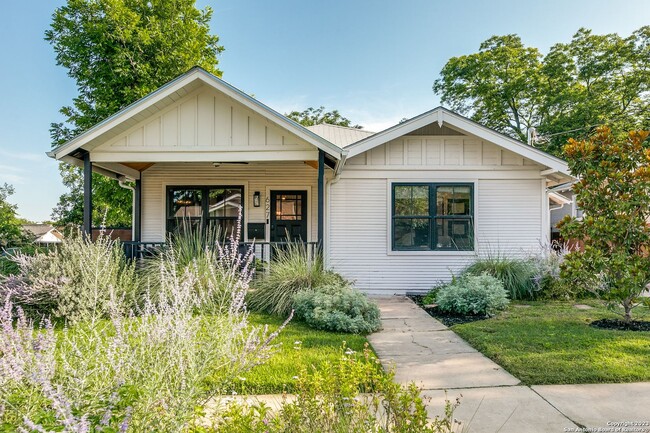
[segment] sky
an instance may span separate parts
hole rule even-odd
[[[650,0],[373,0],[331,0],[327,1],[291,0],[196,0],[199,7],[211,6],[214,12],[211,28],[225,48],[219,64],[225,80],[280,112],[286,112],[324,105],[328,110],[337,109],[346,117],[372,131],[378,131],[440,105],[440,100],[432,91],[432,84],[449,58],[476,52],[481,42],[493,35],[517,33],[526,45],[536,47],[544,53],[555,43],[568,41],[580,27],[590,28],[597,34],[616,33],[626,37],[641,26],[650,25]],[[43,38],[54,10],[64,4],[65,0],[41,0],[19,1],[5,0],[0,5],[0,181],[12,184],[17,192],[9,200],[17,205],[19,216],[36,221],[48,220],[59,196],[66,191],[60,180],[57,163],[44,155],[50,148],[49,125],[64,120],[58,109],[70,103],[76,94],[75,84],[55,61],[53,50]]]

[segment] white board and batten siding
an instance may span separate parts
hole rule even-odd
[[[522,256],[538,250],[547,226],[547,208],[545,204],[544,180],[540,173],[542,166],[490,143],[468,136],[404,136],[356,156],[349,161],[339,180],[331,185],[328,224],[328,242],[329,264],[343,275],[356,281],[357,287],[371,294],[388,294],[426,291],[439,281],[447,281],[474,260],[477,254],[503,254]],[[474,184],[474,206],[476,249],[471,252],[448,252],[436,251],[416,252],[392,251],[391,240],[392,220],[391,187],[393,182],[461,182]]]
[[[248,222],[265,223],[268,217],[267,201],[271,190],[298,190],[307,192],[308,208],[308,241],[317,240],[317,170],[302,162],[270,162],[268,163],[251,163],[246,165],[226,164],[216,167],[209,163],[158,163],[142,173],[142,239],[146,242],[159,242],[165,240],[166,222],[166,190],[168,186],[188,186],[192,185],[209,186],[244,186],[244,230]],[[253,193],[260,191],[261,199],[260,207],[253,207]],[[267,240],[269,235],[267,224]]]
[[[219,161],[229,161],[316,160],[318,152],[316,148],[290,132],[215,90],[203,86],[184,96],[165,108],[144,119],[135,125],[92,150],[91,159],[95,162],[192,162],[209,161],[218,152]]]

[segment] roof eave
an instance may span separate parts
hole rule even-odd
[[[445,122],[470,134],[494,143],[547,167],[572,177],[566,162],[547,153],[477,123],[467,118],[442,107],[437,107],[404,122],[396,125],[367,138],[347,146],[343,149],[348,151],[348,159],[394,139],[403,136],[419,128],[435,122],[442,126]]]
[[[60,160],[112,128],[117,124],[126,120],[153,105],[175,91],[198,79],[205,83],[214,87],[251,109],[263,115],[281,127],[288,130],[304,140],[327,153],[331,156],[340,159],[342,149],[310,131],[248,95],[230,84],[222,80],[199,67],[195,67],[167,83],[148,95],[133,103],[100,122],[85,132],[47,153],[49,157]]]

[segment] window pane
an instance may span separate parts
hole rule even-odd
[[[395,216],[429,216],[429,186],[425,185],[395,185],[394,196]]]
[[[471,220],[466,218],[460,219],[454,219],[449,218],[445,219],[436,219],[437,239],[436,249],[467,250],[473,250],[473,230]]]
[[[430,219],[414,218],[400,218],[394,220],[394,244],[396,249],[429,249]]]
[[[196,233],[201,230],[201,218],[172,218],[168,220],[168,231],[174,233],[183,235],[188,234]]]
[[[242,192],[240,188],[218,188],[209,190],[208,203],[209,217],[232,217],[237,218],[242,205]]]
[[[181,218],[198,217],[202,217],[202,191],[199,189],[176,189],[170,191],[170,196],[171,202],[169,208],[170,213],[169,217]]]
[[[208,225],[212,233],[217,236],[221,239],[226,239],[235,234],[237,227],[237,219],[208,219]]]
[[[437,216],[462,215],[471,215],[470,202],[471,204],[471,190],[469,186],[441,186],[437,188],[436,194]]]
[[[302,195],[296,194],[282,194],[277,196],[275,214],[277,221],[288,220],[295,220],[299,221],[302,220]]]

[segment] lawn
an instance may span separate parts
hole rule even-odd
[[[362,351],[367,340],[364,336],[337,333],[315,330],[294,320],[282,331],[274,342],[278,347],[274,355],[263,364],[255,367],[244,375],[245,380],[241,380],[235,389],[238,393],[253,394],[263,394],[289,392],[293,391],[293,377],[297,375],[302,366],[317,368],[327,362],[334,363],[343,354],[343,345],[355,351]],[[277,329],[283,321],[273,316],[256,313],[249,315],[250,324],[261,325],[268,324],[271,330]]]
[[[545,301],[513,304],[506,311],[491,319],[452,326],[452,329],[478,350],[499,364],[527,385],[650,381],[650,332],[619,331],[593,328],[588,324],[596,319],[618,317],[615,313],[608,310],[595,301],[580,301],[595,308],[588,310],[580,310],[574,307],[574,303]],[[650,311],[644,306],[634,310],[634,319],[650,320]]]

